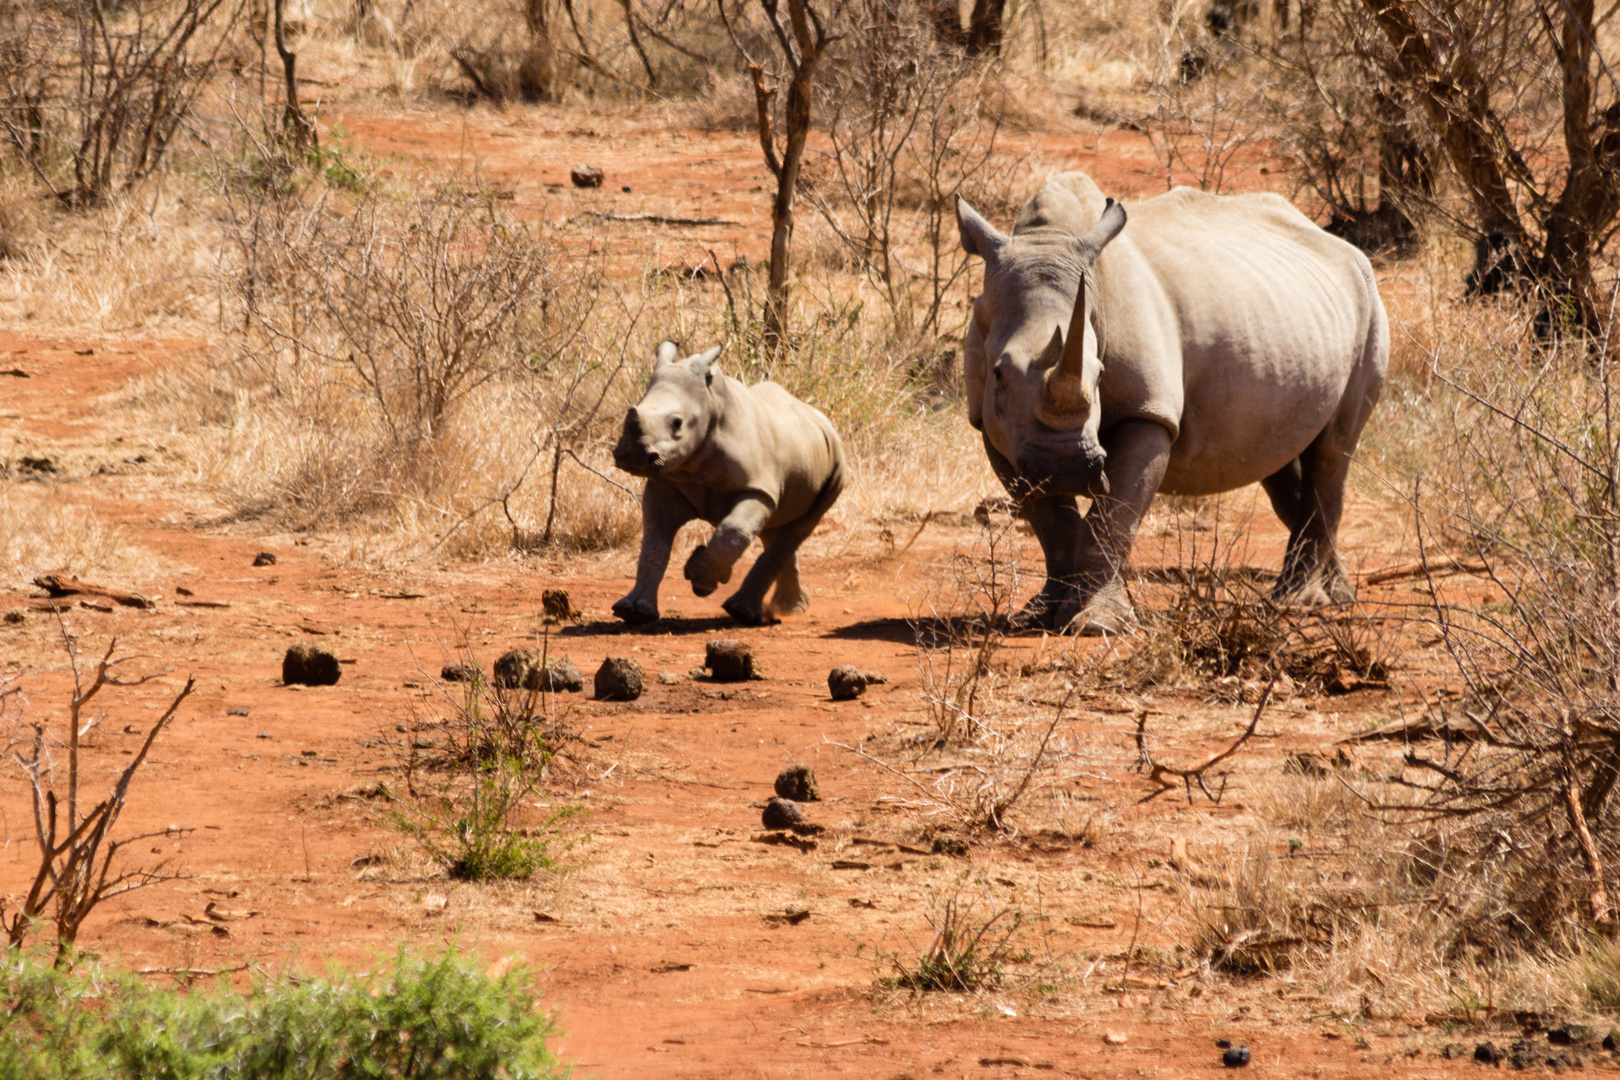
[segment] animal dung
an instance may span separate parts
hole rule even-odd
[[[782,770],[776,778],[774,784],[774,790],[780,798],[797,802],[819,801],[820,797],[817,783],[814,773],[807,766],[797,765]]]
[[[581,163],[573,166],[570,171],[570,179],[573,185],[578,188],[598,188],[602,186],[605,174],[602,169],[594,165]]]
[[[578,623],[583,621],[583,612],[574,606],[568,593],[561,589],[549,589],[543,591],[542,598],[543,610],[547,621],[559,623],[564,622],[573,622]]]
[[[282,669],[283,683],[287,685],[329,686],[338,683],[342,673],[341,664],[334,654],[326,650],[298,644],[288,649],[283,660]]]
[[[578,692],[583,690],[583,675],[568,655],[542,660],[542,653],[533,649],[514,649],[502,655],[494,664],[495,683],[497,687],[510,690],[521,689],[533,691]]]
[[[713,680],[721,682],[741,681],[764,678],[749,644],[737,639],[711,639],[706,645],[704,667],[711,673]]]
[[[275,565],[277,562],[277,556],[272,552],[260,551],[255,557],[252,564],[255,567],[261,567]]]
[[[613,701],[635,701],[641,694],[644,686],[643,671],[638,662],[631,658],[607,657],[594,676],[595,695],[598,700]]]
[[[1225,1067],[1232,1068],[1246,1067],[1249,1063],[1252,1055],[1246,1046],[1237,1046],[1225,1050],[1222,1059],[1222,1063]]]
[[[788,829],[805,822],[805,815],[797,803],[789,799],[777,797],[769,800],[762,813],[762,823],[766,829]]]
[[[867,674],[851,665],[839,665],[830,672],[828,678],[829,693],[834,701],[854,700],[864,693],[870,681]]]
[[[477,681],[480,677],[481,673],[478,668],[469,665],[459,664],[453,664],[442,667],[440,679],[446,682],[460,682],[469,683]]]

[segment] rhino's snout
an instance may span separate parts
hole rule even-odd
[[[639,414],[633,407],[627,411],[621,436],[613,451],[614,464],[620,469],[635,475],[648,475],[664,465],[661,456],[646,446]]]
[[[1028,448],[1016,458],[1015,464],[1018,471],[1018,486],[1022,489],[1016,493],[1020,498],[1064,496],[1093,498],[1111,493],[1111,486],[1105,470],[1106,454],[1099,446],[1077,454],[1050,455],[1034,448]]]

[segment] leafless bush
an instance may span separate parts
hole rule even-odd
[[[54,924],[59,966],[71,952],[84,921],[101,902],[140,887],[176,877],[161,864],[151,867],[130,867],[121,856],[125,847],[156,836],[179,837],[187,832],[174,827],[115,839],[113,835],[134,779],[156,740],[195,686],[191,678],[149,730],[131,761],[120,771],[110,791],[86,810],[80,802],[80,789],[88,771],[81,761],[81,743],[103,718],[85,718],[84,709],[104,687],[139,686],[150,678],[120,679],[114,670],[129,658],[115,658],[116,638],[89,674],[82,669],[72,636],[63,628],[63,637],[75,683],[68,705],[65,738],[52,737],[47,720],[31,721],[31,736],[12,737],[7,746],[29,782],[39,863],[26,894],[8,910],[6,900],[0,898],[0,920],[12,948],[18,948],[47,913]],[[66,747],[65,775],[60,775],[55,753]],[[0,693],[0,705],[17,691],[13,686]]]
[[[885,985],[914,992],[943,991],[975,991],[1000,985],[1006,967],[1024,957],[1016,943],[1025,920],[1021,910],[998,903],[988,883],[979,874],[963,874],[949,890],[930,889],[927,917],[931,933],[929,940],[912,959],[897,953],[880,953],[879,961],[888,974],[880,979]]]
[[[1436,376],[1450,392],[1444,430],[1455,451],[1451,462],[1415,483],[1412,500],[1426,549],[1442,539],[1484,565],[1490,584],[1485,596],[1469,604],[1429,578],[1433,620],[1466,691],[1456,706],[1438,698],[1430,708],[1462,733],[1429,754],[1414,748],[1405,756],[1424,816],[1465,822],[1478,859],[1517,864],[1514,919],[1524,931],[1550,935],[1572,914],[1607,932],[1616,928],[1611,894],[1617,809],[1610,797],[1620,776],[1620,509],[1620,417],[1616,413],[1614,364],[1605,338],[1595,363],[1579,347],[1550,351],[1528,372],[1512,344],[1479,339],[1457,356],[1434,357]]]
[[[905,0],[863,0],[846,14],[847,35],[834,54],[827,77],[827,129],[832,148],[807,171],[807,195],[888,307],[892,333],[899,342],[950,332],[940,324],[947,296],[966,273],[967,261],[955,239],[954,208],[958,194],[977,201],[1003,187],[1017,160],[997,156],[1002,119],[994,100],[1003,93],[994,67],[966,59],[957,48],[940,46],[928,12]]]
[[[243,6],[236,0],[182,0],[120,7],[93,0],[59,5],[8,0],[0,6],[0,129],[8,147],[60,201],[77,208],[99,204],[136,186],[157,171],[219,60],[220,51]]]
[[[541,541],[554,539],[557,478],[566,461],[582,462],[581,447],[604,432],[604,411],[624,363],[633,312],[613,329],[598,325],[603,303],[613,301],[590,262],[572,260],[503,210],[497,191],[448,183],[429,195],[397,202],[369,189],[352,196],[328,190],[307,199],[298,192],[253,188],[234,196],[226,233],[240,260],[229,285],[239,320],[237,372],[310,424],[316,445],[276,497],[306,524],[389,510],[405,502],[456,496],[439,510],[454,516],[445,540],[476,515],[498,507],[505,511],[519,547],[527,542],[510,502],[544,456],[552,484]],[[494,484],[470,493],[458,468],[474,397],[531,410],[521,446],[510,447]]]

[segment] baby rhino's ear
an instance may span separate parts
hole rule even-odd
[[[688,362],[695,373],[703,377],[706,385],[711,385],[719,372],[716,362],[724,346],[719,345],[707,351],[691,358]]]
[[[658,345],[655,355],[655,371],[664,366],[675,361],[678,357],[679,353],[677,344],[670,340],[664,340]]]

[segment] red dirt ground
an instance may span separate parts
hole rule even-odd
[[[605,615],[629,582],[634,555],[489,564],[425,563],[395,574],[356,568],[325,540],[259,535],[249,526],[206,520],[168,480],[162,439],[129,427],[105,397],[160,365],[191,362],[185,342],[123,346],[0,332],[0,351],[31,376],[0,384],[0,457],[46,452],[62,465],[47,487],[54,500],[95,508],[156,566],[126,584],[158,597],[155,610],[67,608],[61,620],[88,658],[114,636],[153,683],[104,692],[86,760],[98,783],[115,772],[188,674],[198,685],[134,787],[125,827],[194,829],[181,841],[157,841],[141,858],[169,858],[189,876],[112,901],[91,920],[82,945],[123,966],[193,968],[363,965],[402,946],[428,951],[450,941],[540,965],[548,1003],[560,1011],[560,1053],[584,1075],[606,1078],[864,1075],[870,1078],[1201,1075],[1220,1069],[1216,1038],[1246,1043],[1266,1076],[1358,1076],[1393,1065],[1411,1076],[1461,1071],[1433,1053],[1445,1039],[1434,1018],[1395,1016],[1353,1027],[1309,1007],[1311,986],[1224,988],[1159,966],[1129,975],[1134,945],[1172,949],[1178,890],[1164,861],[1170,834],[1241,833],[1252,816],[1237,798],[1218,808],[1169,797],[1138,805],[1153,786],[1131,769],[1130,706],[1113,697],[1082,702],[1071,727],[1078,772],[1058,785],[1105,825],[1093,840],[1027,827],[1022,838],[976,841],[967,860],[910,853],[928,822],[896,801],[908,783],[832,745],[871,738],[891,747],[920,721],[919,672],[904,617],[974,530],[933,524],[902,558],[890,558],[874,524],[813,540],[805,565],[814,604],[809,615],[766,629],[731,629],[718,607],[665,580],[667,622],[628,633]],[[588,618],[553,641],[589,674],[605,655],[634,655],[648,672],[649,691],[632,705],[565,697],[562,706],[585,737],[552,794],[588,808],[571,873],[510,886],[459,885],[415,856],[366,792],[397,775],[388,742],[414,713],[432,707],[436,672],[466,642],[482,663],[535,637],[542,588],[565,587]],[[500,140],[493,121],[467,138],[491,174],[522,173],[534,199],[579,156],[635,176],[632,196],[597,195],[615,208],[714,212],[751,224],[699,238],[749,251],[760,240],[763,195],[738,195],[761,170],[756,147],[742,136],[690,134],[680,152],[650,162],[647,142],[515,122],[520,138]],[[915,998],[875,989],[874,953],[924,940],[927,889],[949,886],[970,865],[994,883],[1004,901],[1045,916],[1026,940],[1050,962],[1000,991]],[[1370,692],[1283,704],[1265,726],[1274,737],[1238,763],[1239,781],[1262,783],[1287,751],[1322,744],[1394,712],[1390,695]],[[22,625],[0,624],[0,655],[38,715],[60,717],[68,688],[57,620],[32,592],[0,593],[0,609],[24,612]],[[825,799],[811,813],[829,831],[809,854],[752,842],[776,771],[797,761],[816,769]],[[1185,761],[1224,745],[1249,711],[1166,694],[1152,702],[1172,757]],[[729,688],[686,678],[714,634],[744,638],[764,662],[766,680]],[[1365,570],[1400,560],[1400,539],[1388,510],[1362,499],[1345,528],[1350,561]],[[0,855],[0,893],[15,890],[30,868],[25,788],[11,770],[0,776],[7,843]],[[280,685],[280,657],[295,642],[332,647],[346,664],[338,686],[307,690]],[[857,703],[828,701],[826,671],[848,661],[891,677]],[[1247,561],[1269,567],[1280,552],[1281,528],[1244,495],[1235,524],[1253,523]],[[344,125],[381,153],[435,122],[347,116]],[[1163,560],[1170,529],[1146,535],[1139,564]],[[808,921],[772,927],[766,915],[808,907]],[[548,188],[548,215],[584,197]],[[1011,643],[1015,660],[1051,646],[1030,637]],[[258,550],[276,553],[275,566],[252,568]],[[870,863],[870,869],[833,869],[837,858]],[[235,917],[208,919],[210,901]]]

